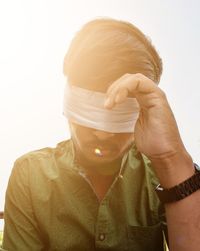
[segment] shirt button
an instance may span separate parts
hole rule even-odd
[[[105,235],[106,234],[102,233],[100,234],[99,235],[99,240],[103,241],[105,239]]]

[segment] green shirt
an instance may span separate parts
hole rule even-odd
[[[95,193],[88,181],[81,173],[79,168],[75,165],[73,148],[71,140],[67,140],[58,144],[56,148],[46,148],[26,154],[16,161],[10,178],[6,194],[5,213],[5,222],[3,248],[12,251],[40,251],[44,250],[73,251],[90,251],[99,250],[127,251],[131,250],[140,251],[159,251],[164,250],[163,237],[163,229],[166,229],[164,210],[154,190],[158,182],[151,167],[150,161],[133,146],[129,152],[123,167],[123,171],[122,175],[117,176],[103,199],[100,203]]]

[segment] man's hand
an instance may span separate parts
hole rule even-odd
[[[128,95],[130,95],[136,98],[140,106],[140,112],[138,120],[135,127],[135,140],[138,150],[145,154],[151,159],[158,159],[167,158],[175,154],[179,151],[184,151],[184,146],[181,139],[174,116],[169,105],[166,97],[163,91],[151,80],[143,75],[138,73],[139,74],[126,74],[114,82],[109,88],[107,92],[107,99],[105,105],[106,108],[111,109],[114,105],[118,103],[122,103]]]
[[[192,160],[190,156],[187,152],[181,139],[173,113],[168,103],[165,93],[151,80],[145,76],[139,73],[135,74],[125,74],[114,82],[107,90],[107,98],[105,102],[105,107],[108,109],[112,109],[115,105],[124,101],[127,96],[131,96],[136,98],[140,106],[140,114],[134,130],[135,142],[139,151],[143,153],[152,161],[153,165],[161,184],[165,187],[171,187],[179,183],[193,175],[194,171]]]

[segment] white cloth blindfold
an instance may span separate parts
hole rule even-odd
[[[125,102],[120,104],[116,104],[111,110],[104,108],[104,103],[106,99],[106,95],[105,93],[90,91],[92,90],[85,89],[72,85],[67,84],[65,89],[64,102],[64,114],[70,121],[86,127],[94,128],[95,129],[113,133],[129,133],[134,131],[134,128],[139,115],[139,104],[135,98],[126,98]]]

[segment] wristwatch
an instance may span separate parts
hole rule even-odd
[[[162,188],[160,184],[155,188],[155,190],[159,198],[162,203],[169,203],[181,200],[188,196],[199,189],[200,189],[200,168],[195,162],[194,164],[195,170],[195,174],[191,177],[179,184],[171,188],[167,189]]]

